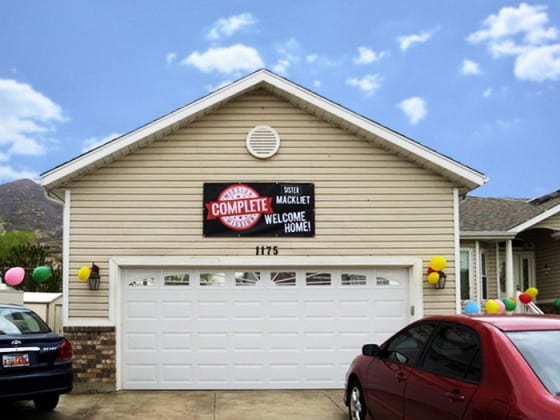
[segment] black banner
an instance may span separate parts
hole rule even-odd
[[[266,237],[287,236],[314,237],[314,185],[309,183],[205,183],[203,194],[203,232],[205,237],[258,236]]]

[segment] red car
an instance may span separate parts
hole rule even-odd
[[[452,315],[427,317],[411,324],[397,333],[380,346],[373,344],[364,345],[361,354],[355,358],[346,375],[345,401],[351,420],[421,419],[426,420],[466,419],[479,420],[520,420],[524,419],[547,420],[560,418],[560,317],[552,315],[484,315],[480,316]]]

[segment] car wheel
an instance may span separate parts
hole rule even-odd
[[[58,405],[59,397],[58,393],[53,395],[47,395],[38,397],[33,400],[34,404],[39,411],[51,411]]]
[[[366,406],[361,387],[358,380],[354,380],[350,385],[349,389],[348,408],[349,420],[364,420],[366,416]]]

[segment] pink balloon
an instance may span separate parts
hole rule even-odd
[[[504,314],[506,310],[506,308],[504,302],[498,299],[496,299],[497,304],[498,302],[499,308],[499,314]]]
[[[25,276],[25,272],[24,268],[20,267],[13,267],[8,270],[5,274],[4,279],[7,285],[12,286],[16,286],[23,282]]]

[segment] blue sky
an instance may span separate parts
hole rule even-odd
[[[264,67],[487,175],[489,183],[471,193],[478,196],[532,198],[560,189],[560,1],[521,2],[489,0],[449,1],[422,0],[382,1],[305,0],[278,2],[254,1],[20,0],[0,3],[0,184],[22,178],[34,178],[106,140],[133,130],[228,83]]]

